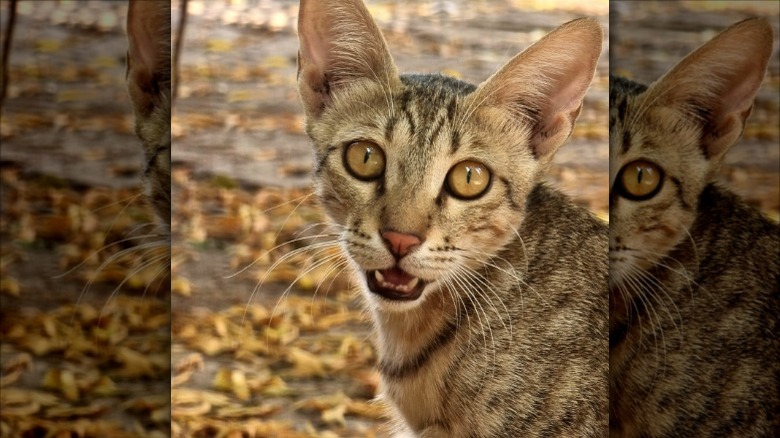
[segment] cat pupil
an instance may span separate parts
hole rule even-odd
[[[371,149],[367,148],[365,152],[363,163],[366,164],[368,161],[370,157],[371,153]]]
[[[467,166],[467,184],[470,184],[471,176],[471,172],[472,172],[471,168],[468,168]]]
[[[640,166],[637,170],[637,181],[640,185],[641,184],[643,175],[643,170]]]

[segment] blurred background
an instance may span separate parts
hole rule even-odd
[[[9,79],[0,114],[0,236],[1,436],[249,436],[304,437],[380,436],[385,407],[373,401],[378,383],[369,324],[357,303],[353,286],[336,263],[321,263],[330,253],[307,251],[324,220],[310,192],[311,146],[306,136],[296,88],[297,0],[172,0],[172,14],[179,78],[173,118],[173,242],[170,278],[159,253],[137,250],[138,244],[154,238],[151,213],[140,197],[141,145],[132,132],[131,111],[125,88],[125,1],[20,1],[16,5],[15,23],[2,76]],[[535,0],[445,0],[417,2],[380,0],[367,2],[402,72],[441,72],[478,84],[510,58],[560,24],[581,16],[594,16],[610,35],[572,138],[557,153],[549,179],[605,220],[608,208],[608,70],[649,83],[685,55],[729,25],[747,16],[766,15],[778,31],[778,2],[595,2]],[[780,202],[778,111],[780,68],[776,51],[743,139],[727,156],[723,181],[776,219]],[[11,1],[0,0],[0,32],[5,43],[10,27]]]
[[[721,182],[777,221],[780,217],[780,59],[780,3],[773,1],[672,1],[666,2],[619,1],[610,3],[611,43],[611,72],[647,84],[653,82],[688,54],[731,25],[750,17],[766,17],[774,28],[775,42],[767,73],[742,137],[726,155],[720,174]]]
[[[141,144],[132,131],[131,109],[125,85],[126,2],[68,1],[1,1],[0,6],[4,91],[0,119],[0,300],[0,436],[161,437],[170,435],[170,341],[169,246],[158,232],[142,196],[139,178],[144,164]]]
[[[179,82],[172,123],[174,195],[172,281],[173,434],[183,436],[257,436],[310,437],[383,436],[384,406],[373,401],[378,383],[369,322],[358,303],[354,286],[338,261],[325,260],[334,253],[314,250],[324,219],[311,194],[312,147],[305,133],[296,85],[297,21],[298,4],[296,0],[190,1],[172,1],[172,20],[183,33],[179,55]],[[608,32],[608,2],[494,0],[490,1],[384,1],[367,1],[401,72],[440,72],[478,84],[523,49],[559,25],[579,16],[594,16]],[[571,139],[558,151],[549,179],[605,220],[608,207],[608,89],[609,53],[606,39],[597,72]]]

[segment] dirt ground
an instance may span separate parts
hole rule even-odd
[[[382,436],[384,406],[373,401],[378,383],[370,326],[336,252],[320,240],[322,216],[310,194],[311,147],[305,134],[295,84],[297,2],[288,0],[190,1],[181,54],[180,81],[173,117],[173,237],[169,273],[149,211],[137,195],[143,154],[134,136],[124,84],[125,2],[21,2],[9,69],[10,85],[0,121],[0,236],[3,240],[0,255],[2,436],[59,436],[214,436],[297,437]],[[485,79],[512,56],[562,22],[584,15],[595,16],[610,35],[572,138],[557,153],[549,179],[605,220],[608,212],[608,75],[609,69],[648,82],[721,28],[750,15],[767,14],[768,8],[691,11],[697,3],[655,4],[620,2],[608,17],[606,3],[565,1],[553,9],[550,2],[510,0],[468,2],[463,0],[426,2],[373,1],[368,4],[385,34],[400,71],[441,72],[475,82]],[[780,205],[780,135],[778,131],[780,64],[776,51],[744,138],[728,155],[722,180],[776,219]],[[6,30],[8,1],[1,0],[1,29]],[[171,18],[177,28],[180,3],[174,0]],[[770,15],[776,30],[780,25],[777,13]]]

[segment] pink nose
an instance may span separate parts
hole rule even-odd
[[[416,235],[401,233],[393,231],[383,231],[381,234],[392,254],[397,258],[403,257],[413,248],[421,244],[421,241]]]

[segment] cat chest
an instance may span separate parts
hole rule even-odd
[[[451,381],[445,382],[446,376],[452,376],[450,352],[453,346],[448,346],[443,348],[433,356],[427,359],[425,364],[414,370],[410,370],[400,374],[383,373],[382,378],[383,393],[385,398],[393,404],[403,417],[406,423],[415,430],[420,430],[432,425],[451,422],[447,417],[446,400],[449,385],[457,382]]]

